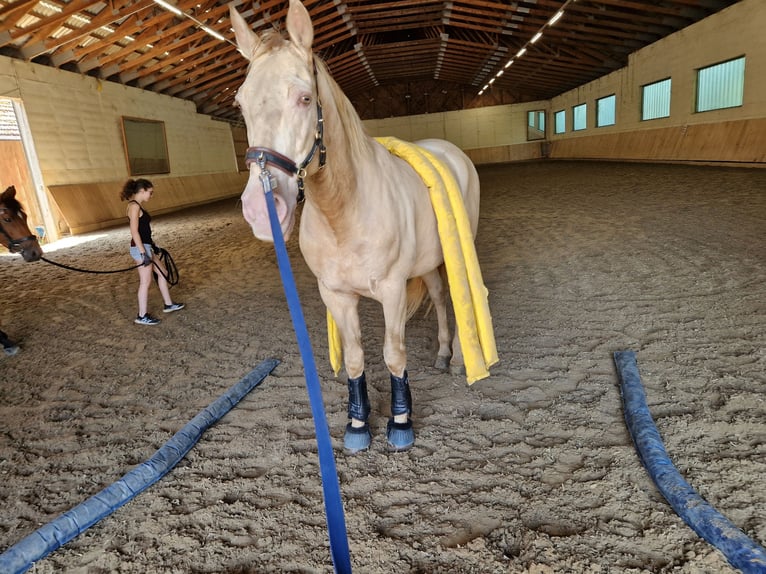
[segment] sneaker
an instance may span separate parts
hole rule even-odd
[[[184,308],[186,304],[180,303],[173,303],[169,305],[165,305],[163,311],[164,313],[168,313],[180,310]]]
[[[160,320],[153,317],[147,313],[142,316],[137,316],[134,321],[136,324],[147,325],[156,325],[160,323]]]

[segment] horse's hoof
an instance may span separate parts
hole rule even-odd
[[[434,368],[440,371],[446,372],[449,368],[449,364],[450,356],[437,356],[434,364]]]
[[[405,423],[398,423],[390,419],[387,426],[387,439],[389,449],[398,452],[407,450],[413,446],[415,439],[412,420],[409,420]]]
[[[454,375],[461,376],[465,376],[466,374],[465,364],[450,364],[450,368],[449,369],[451,374]]]
[[[13,346],[5,347],[3,348],[5,356],[13,356],[17,354],[19,352],[20,348],[16,345],[11,345]]]
[[[369,424],[365,423],[363,427],[354,427],[348,422],[344,436],[344,448],[348,453],[353,454],[367,450],[370,446],[371,442],[371,436]]]

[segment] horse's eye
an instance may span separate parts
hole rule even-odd
[[[307,94],[305,94],[301,96],[300,100],[301,104],[308,105],[311,103],[311,96]]]

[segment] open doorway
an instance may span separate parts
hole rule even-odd
[[[0,98],[0,192],[13,184],[16,189],[18,198],[28,216],[29,226],[43,242],[55,241],[61,237],[61,231],[56,221],[61,220],[53,215],[50,199],[43,182],[28,124],[21,101],[8,98]]]

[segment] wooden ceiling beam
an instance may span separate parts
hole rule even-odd
[[[26,42],[33,44],[41,42],[59,28],[71,17],[80,13],[92,5],[98,3],[91,0],[74,0],[64,5],[60,12],[46,18],[42,18],[35,24],[12,34],[12,36],[17,37],[24,35],[28,35]]]
[[[65,36],[57,38],[49,38],[37,45],[31,45],[25,48],[30,59],[42,53],[51,52],[61,49],[67,59],[60,57],[55,59],[61,64],[67,61],[77,59],[74,50],[69,48],[75,48],[77,43],[81,42],[81,39],[90,36],[100,29],[107,27],[118,21],[132,16],[136,13],[155,4],[150,0],[141,0],[137,3],[127,0],[118,7],[112,8],[106,7],[96,15],[91,17],[90,23],[80,28],[75,29]],[[96,36],[97,40],[102,40],[102,36]]]
[[[0,20],[2,23],[3,30],[8,30],[16,25],[17,21],[26,15],[38,4],[39,0],[19,0],[19,1],[7,4],[0,9]]]
[[[79,62],[80,68],[84,71],[99,67],[103,67],[127,57],[134,52],[139,51],[139,46],[149,43],[156,37],[156,29],[161,28],[168,22],[174,20],[171,12],[164,12],[153,19],[151,27],[147,26],[145,17],[144,19],[138,10],[116,26],[114,32],[102,41],[111,45],[116,50],[104,50],[103,45],[90,46],[79,47],[73,50]],[[94,58],[87,57],[96,52],[100,54]],[[125,39],[133,37],[133,41]]]

